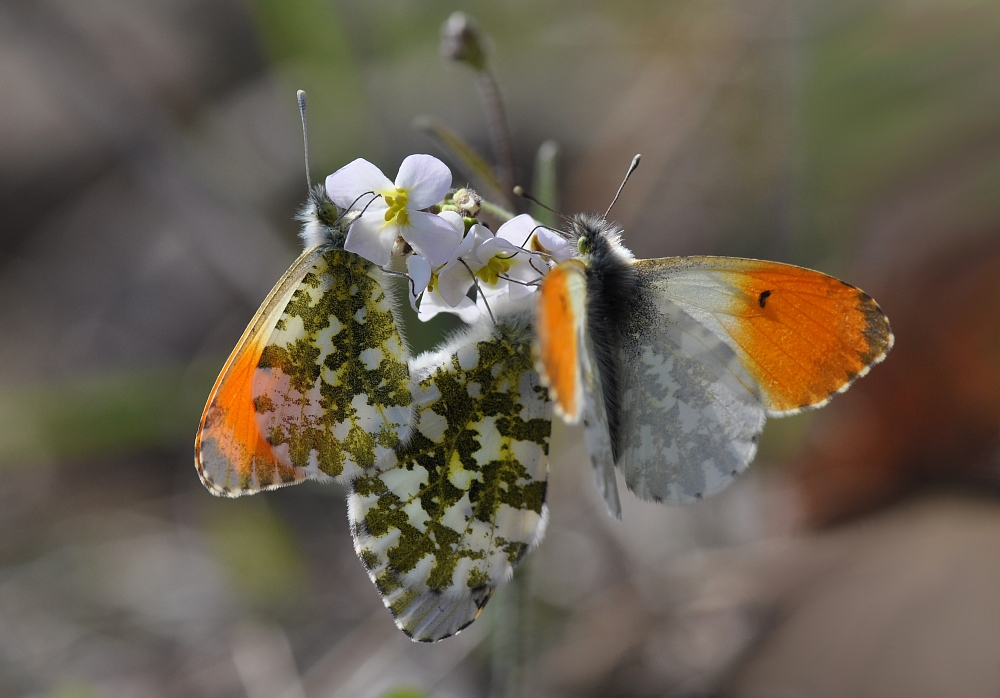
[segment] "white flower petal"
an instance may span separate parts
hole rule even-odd
[[[493,237],[486,240],[480,245],[476,251],[476,255],[480,261],[484,264],[488,263],[494,256],[501,255],[505,258],[516,259],[528,254],[523,250],[517,247],[507,240],[497,237]]]
[[[537,288],[537,286],[520,284],[511,282],[509,282],[508,288],[511,300],[518,300],[526,297],[532,294]]]
[[[470,229],[454,253],[453,252],[452,260],[459,258],[467,258],[474,257],[473,253],[477,240],[477,235],[473,229]]]
[[[528,254],[523,252],[511,260],[511,265],[506,275],[508,277],[528,282],[538,280],[548,272],[548,266],[544,259],[539,255]]]
[[[495,237],[495,236],[492,232],[482,224],[476,223],[470,229],[469,233],[474,233],[476,237],[475,248],[477,248],[486,241]]]
[[[474,281],[470,271],[460,262],[456,260],[448,263],[438,274],[437,292],[450,307],[457,307],[473,285]]]
[[[417,210],[426,208],[443,200],[452,183],[452,174],[445,164],[433,156],[421,154],[407,156],[401,164],[394,186],[408,193],[407,210]]]
[[[539,246],[544,250],[549,252],[555,260],[560,262],[575,256],[576,252],[576,246],[572,244],[566,239],[546,228],[539,228],[535,234]]]
[[[507,240],[515,246],[527,248],[528,242],[531,236],[538,229],[539,223],[528,214],[520,214],[501,225],[497,232],[497,237]]]
[[[460,235],[464,235],[465,231],[465,222],[461,215],[454,211],[443,211],[437,215],[449,222],[456,230]]]
[[[414,251],[424,257],[435,267],[445,264],[451,257],[461,240],[460,234],[449,222],[437,215],[418,211],[408,211],[409,225],[401,228],[400,233],[407,242],[413,247]]]
[[[473,272],[476,272],[483,267],[485,263],[479,259],[477,251],[486,240],[493,239],[492,233],[486,228],[479,224],[474,224],[470,229],[456,251],[451,259],[462,258]]]
[[[471,324],[480,316],[480,310],[472,300],[468,298],[463,299],[456,307],[450,307],[436,294],[425,294],[421,300],[417,317],[422,321],[426,321],[442,312],[457,314],[464,323]]]
[[[509,283],[506,279],[498,278],[496,282],[492,284],[487,282],[482,279],[477,279],[478,283],[478,288],[482,293],[478,295],[484,295],[488,298],[492,298],[506,292],[509,285]]]
[[[389,263],[393,246],[399,232],[399,226],[387,224],[383,214],[376,212],[361,215],[352,223],[345,241],[344,250],[355,253],[379,266],[383,266]]]
[[[559,249],[551,251],[551,254],[556,263],[562,262],[577,256],[577,247],[568,243],[567,245]]]
[[[410,280],[408,291],[410,298],[411,305],[416,311],[416,297],[427,288],[431,278],[431,265],[426,259],[418,255],[414,254],[408,256],[406,262],[407,270]]]
[[[352,207],[357,210],[364,209],[366,204],[371,202],[372,196],[361,196],[369,191],[377,194],[392,193],[395,188],[392,182],[373,164],[363,159],[359,158],[341,168],[327,177],[325,185],[328,194],[333,202],[342,208]],[[373,207],[381,203],[381,209],[387,208],[380,198],[379,202],[371,203]]]

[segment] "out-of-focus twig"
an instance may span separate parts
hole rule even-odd
[[[513,218],[514,214],[502,207],[486,200],[481,201],[481,207],[484,212],[495,217],[504,222]]]
[[[476,72],[476,84],[485,106],[489,130],[497,162],[498,178],[501,183],[505,203],[509,203],[509,195],[514,185],[514,160],[511,134],[501,93],[495,77],[489,67],[486,47],[488,40],[471,17],[462,12],[454,12],[441,28],[441,51],[445,58],[467,65]]]
[[[492,659],[490,697],[495,698],[518,698],[525,694],[525,682],[529,660],[532,654],[534,634],[533,600],[531,590],[531,559],[523,561],[508,585],[500,589],[494,598],[492,644]]]
[[[413,123],[414,128],[426,134],[448,155],[453,159],[464,174],[474,181],[478,188],[490,190],[480,192],[489,197],[508,203],[503,184],[486,161],[456,133],[440,121],[430,116],[418,116]]]
[[[476,83],[485,104],[490,133],[498,163],[498,175],[506,192],[510,192],[514,185],[514,165],[512,141],[505,109],[500,91],[493,74],[487,70],[479,72]]]
[[[532,193],[541,202],[553,209],[559,210],[559,199],[557,170],[558,144],[553,140],[547,140],[540,145],[536,155],[534,173],[532,185]],[[545,225],[551,227],[556,226],[558,222],[556,214],[534,203],[531,208],[531,212],[534,218]]]

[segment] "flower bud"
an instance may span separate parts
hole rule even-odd
[[[486,53],[484,45],[484,38],[477,24],[471,17],[460,11],[455,11],[442,26],[440,49],[443,57],[453,61],[465,63],[477,71],[483,71],[486,66]]]
[[[479,214],[481,203],[481,197],[473,190],[466,188],[461,188],[455,192],[452,198],[457,210],[463,217],[470,218],[474,218]]]
[[[392,256],[399,256],[401,257],[410,255],[413,251],[412,247],[400,236],[396,240],[392,249]]]

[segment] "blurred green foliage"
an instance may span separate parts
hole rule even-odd
[[[0,389],[0,465],[20,464],[162,448],[171,450],[184,441],[192,441],[202,407],[221,364],[211,360],[186,367],[89,376],[73,381]]]
[[[310,155],[315,172],[330,172],[350,160],[365,155],[370,157],[377,144],[365,113],[365,104],[358,67],[354,62],[343,24],[334,11],[332,3],[321,0],[254,0],[251,4],[256,16],[258,29],[281,81],[289,87],[289,107],[293,104],[294,90],[303,89],[309,94],[309,117],[314,127],[310,129]]]
[[[220,561],[229,573],[232,585],[247,603],[266,611],[287,609],[302,597],[306,581],[306,565],[297,538],[284,520],[270,509],[265,498],[243,498],[223,502],[213,501],[206,505],[208,520],[208,532]]]
[[[842,269],[853,252],[865,216],[885,199],[915,184],[917,177],[936,176],[961,161],[978,156],[1000,118],[1000,3],[973,0],[962,2],[862,2],[817,4],[803,19],[810,31],[800,59],[800,113],[795,116],[801,126],[801,194],[796,217],[798,257],[807,262],[832,259]],[[945,207],[957,217],[941,224],[957,229],[987,215],[995,217],[1000,168],[993,159],[966,184],[967,200]]]
[[[430,698],[431,695],[417,688],[403,687],[401,688],[394,688],[382,694],[380,698]]]

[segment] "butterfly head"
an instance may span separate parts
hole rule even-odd
[[[600,216],[592,214],[579,214],[570,219],[569,236],[570,242],[575,241],[579,256],[587,261],[612,260],[628,261],[633,259],[633,255],[621,242],[622,228]]]
[[[308,201],[301,207],[296,218],[303,224],[300,234],[307,248],[322,246],[330,248],[343,249],[345,239],[351,222],[360,214],[356,211],[345,212],[330,199],[323,184],[318,184],[310,190]]]

